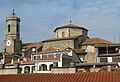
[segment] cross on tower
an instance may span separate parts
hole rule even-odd
[[[15,9],[13,9],[12,16],[13,16],[17,15],[15,13]]]
[[[71,19],[70,22],[71,23],[72,23]]]

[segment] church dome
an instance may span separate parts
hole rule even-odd
[[[57,38],[70,37],[75,36],[79,36],[83,35],[87,36],[87,31],[89,31],[85,28],[80,26],[78,26],[74,24],[69,24],[62,26],[58,27],[54,30],[55,34],[56,39]]]
[[[57,27],[54,31],[54,33],[57,29],[68,28],[73,28],[84,29],[88,31],[86,28],[78,26],[79,25],[72,24],[68,24],[63,26]]]

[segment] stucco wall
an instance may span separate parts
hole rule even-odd
[[[52,68],[51,71],[51,73],[76,73],[76,68]]]
[[[93,46],[88,45],[86,48],[87,55],[86,53],[85,58],[86,63],[95,63],[96,61],[97,55],[98,57],[97,49]]]
[[[18,69],[0,69],[0,74],[17,74],[18,73]]]

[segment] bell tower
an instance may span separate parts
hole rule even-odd
[[[13,11],[11,15],[11,16],[6,18],[6,37],[4,41],[4,50],[8,53],[17,53],[21,54],[21,49],[22,41],[20,39],[20,18],[16,16],[14,8]]]

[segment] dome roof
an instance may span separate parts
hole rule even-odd
[[[88,31],[88,30],[83,27],[78,26],[74,24],[68,24],[63,26],[57,27],[54,31],[54,33],[57,29],[68,28],[75,28],[84,29]]]

